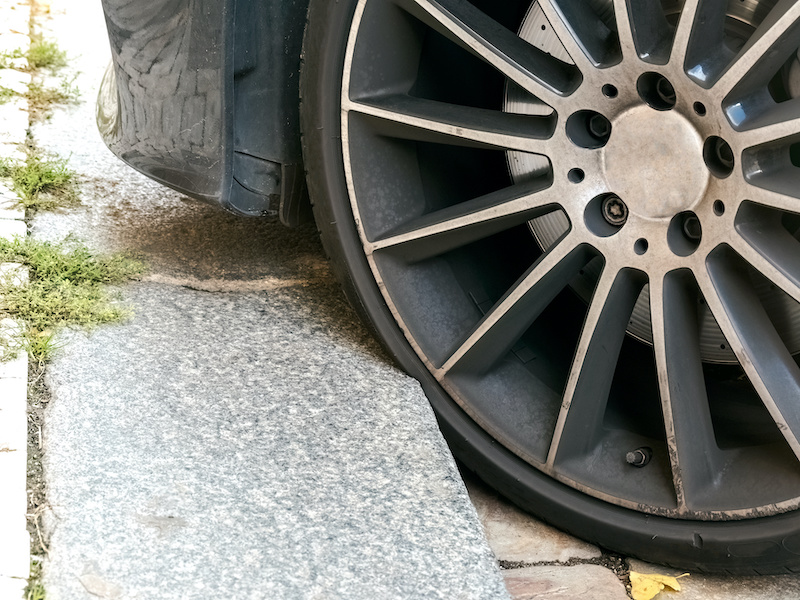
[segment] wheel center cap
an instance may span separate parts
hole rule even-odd
[[[614,120],[612,133],[608,143],[603,150],[603,168],[610,192],[617,194],[627,205],[630,211],[644,218],[669,218],[691,207],[703,196],[711,176],[703,161],[703,142],[698,132],[688,121],[675,111],[658,111],[642,106],[627,111]]]

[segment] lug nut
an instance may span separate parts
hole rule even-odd
[[[729,170],[732,170],[734,165],[734,157],[733,152],[729,144],[721,138],[717,138],[715,144],[715,151],[717,158],[722,166]]]
[[[589,118],[588,127],[592,136],[599,140],[605,140],[610,135],[611,125],[609,121],[603,116],[599,114],[595,114]]]
[[[702,234],[702,230],[700,222],[696,215],[688,215],[683,222],[683,230],[686,237],[693,241],[700,241]]]
[[[640,447],[633,451],[626,453],[626,459],[627,463],[635,467],[644,467],[649,463],[652,457],[652,449],[648,447]]]
[[[617,196],[613,194],[609,194],[602,202],[602,211],[604,219],[610,224],[616,227],[620,227],[626,222],[628,215],[628,209],[625,203]]]

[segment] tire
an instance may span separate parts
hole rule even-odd
[[[507,0],[311,0],[301,76],[301,122],[309,191],[323,242],[350,302],[401,367],[421,382],[452,450],[468,467],[521,507],[564,530],[617,552],[683,568],[734,573],[785,573],[800,569],[800,241],[800,99],[800,3],[684,2],[624,3],[616,14],[611,0]]]

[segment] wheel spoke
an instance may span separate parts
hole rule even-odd
[[[712,56],[716,51],[714,44],[719,44],[722,40],[722,29],[727,4],[726,0],[685,0],[678,22],[670,58],[670,62],[676,65],[681,70],[685,69],[690,52],[690,44],[698,44],[703,43]],[[715,23],[719,23],[718,28]]]
[[[666,59],[669,53],[669,46],[672,33],[663,12],[661,4],[656,2],[636,2],[630,3],[626,0],[614,0],[614,6],[619,39],[623,55],[625,59],[641,57],[645,60],[649,59],[655,62]]]
[[[778,141],[800,133],[800,102],[793,100],[781,104],[769,114],[768,122],[757,123],[754,127],[737,133],[734,140],[738,147],[742,150],[760,145]],[[736,127],[743,121],[737,118],[737,110],[728,108],[728,113]]]
[[[782,211],[794,213],[800,213],[800,198],[794,196],[783,192],[766,189],[754,184],[760,182],[760,179],[755,182],[751,182],[751,186],[748,188],[747,199],[748,200],[757,204]],[[797,192],[800,193],[800,188]]]
[[[563,198],[563,190],[551,187],[547,179],[541,178],[527,183],[515,185],[426,215],[416,219],[402,228],[374,242],[367,249],[367,253],[394,248],[408,260],[417,261],[432,257],[476,241],[523,223],[556,209]]]
[[[719,97],[724,98],[757,67],[760,78],[766,83],[797,48],[797,41],[794,35],[800,16],[800,4],[794,0],[780,0],[760,25],[728,68],[713,87]]]
[[[363,99],[348,102],[343,109],[375,117],[395,127],[385,127],[383,133],[397,138],[455,145],[509,149],[533,153],[553,152],[552,142],[547,141],[552,134],[552,120],[545,117],[522,115],[456,105],[411,97],[406,95],[392,95],[383,97]]]
[[[577,242],[574,234],[567,233],[563,238],[548,250],[484,317],[468,337],[445,362],[436,374],[440,378],[453,371],[466,372],[485,372],[506,354],[542,312],[590,260],[593,256],[588,247]]]
[[[724,457],[714,442],[715,438],[707,396],[700,352],[699,327],[697,316],[697,297],[692,277],[684,272],[671,272],[662,280],[655,278],[650,280],[650,300],[653,341],[666,437],[679,509],[692,505],[692,501],[703,489],[713,485],[723,471]]]
[[[547,19],[553,31],[576,66],[581,72],[585,80],[594,77],[596,67],[600,65],[600,57],[607,53],[607,47],[611,33],[607,27],[585,2],[560,3],[564,6],[558,6],[554,0],[539,0],[539,6]],[[581,29],[577,31],[570,23],[576,23],[581,25]],[[570,19],[564,14],[568,8]]]
[[[613,0],[614,10],[619,40],[623,59],[635,58],[638,54],[637,49],[634,39],[632,20],[629,10],[627,0]],[[635,56],[627,56],[632,52]]]
[[[780,338],[749,281],[741,260],[728,249],[720,249],[708,258],[705,272],[695,273],[701,291],[723,334],[753,386],[795,455],[800,457],[800,370]]]
[[[532,46],[464,0],[396,0],[398,4],[410,13],[494,67],[521,87],[555,109],[562,97],[573,92],[580,83],[580,75],[576,67],[564,64],[546,53]]]
[[[778,214],[772,222],[759,220],[742,224],[737,228],[741,237],[732,239],[732,248],[766,278],[798,302],[800,302],[800,262],[796,259],[800,253],[800,244],[780,223],[780,218]]]
[[[583,328],[569,375],[559,415],[548,455],[547,463],[551,468],[557,459],[582,456],[590,452],[599,439],[602,422],[621,347],[626,334],[629,319],[644,284],[644,278],[638,273],[628,270],[619,270],[606,265],[595,290]]]

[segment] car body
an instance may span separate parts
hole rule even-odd
[[[113,58],[102,87],[98,109],[99,128],[107,145],[128,164],[154,179],[195,198],[217,202],[235,212],[250,216],[280,216],[289,225],[300,221],[298,206],[303,198],[303,173],[300,147],[298,97],[300,52],[307,5],[303,0],[273,1],[264,3],[211,0],[198,3],[150,0],[132,3],[109,0],[104,5]]]
[[[800,28],[800,3],[789,0],[386,0],[104,0],[113,60],[101,90],[97,122],[108,146],[129,165],[177,190],[248,216],[276,217],[291,227],[309,218],[308,190],[323,243],[349,300],[399,365],[422,383],[451,447],[466,465],[521,506],[568,531],[619,552],[685,567],[732,572],[783,572],[800,567]]]

